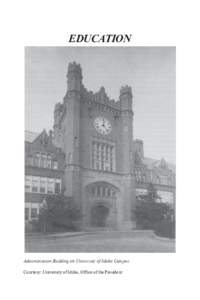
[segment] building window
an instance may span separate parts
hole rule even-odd
[[[57,194],[61,193],[61,179],[59,178],[51,178],[35,176],[25,176],[25,191],[28,192],[38,193],[45,194]]]
[[[39,177],[33,176],[32,177],[32,192],[36,193],[40,192],[39,191],[40,182]]]
[[[37,218],[38,216],[37,212],[37,208],[31,208],[31,219]]]
[[[47,167],[47,163],[45,162],[47,162],[47,158],[46,154],[41,154],[40,157],[40,167],[45,168]]]
[[[101,187],[99,186],[97,186],[97,197],[100,197],[101,195]]]
[[[137,170],[135,172],[136,181],[138,182],[142,182],[143,181],[143,177],[141,171]]]
[[[53,194],[54,192],[54,181],[55,183],[54,179],[50,178],[48,178],[47,181],[47,193],[49,194]]]
[[[164,185],[167,185],[168,184],[168,180],[167,176],[161,175],[160,178],[160,183]]]
[[[164,191],[160,191],[158,190],[157,192],[158,194],[161,198],[160,202],[167,203],[172,206],[174,201],[174,197],[172,192]]]
[[[25,176],[25,192],[31,192],[31,176]]]
[[[147,189],[138,189],[140,188],[136,189],[136,196],[139,198],[137,199],[141,199],[137,196],[146,195],[147,193]]]
[[[54,160],[52,163],[53,169],[58,169],[58,162]]]
[[[111,197],[114,197],[112,198],[116,197],[116,191],[112,190],[111,193]]]
[[[105,187],[102,187],[102,197],[105,197],[106,192]]]
[[[51,155],[47,155],[46,167],[49,168],[51,168],[51,162],[52,158],[51,160]]]
[[[60,179],[56,179],[55,184],[55,193],[58,194],[61,192],[61,180]]]
[[[96,184],[98,185],[93,185],[90,189],[89,191],[92,197],[103,198],[112,198],[116,197],[116,191],[113,189],[103,184]]]
[[[33,165],[37,167],[45,168],[49,168],[57,169],[57,164],[56,160],[54,164],[52,161],[52,156],[50,154],[42,153],[35,153],[34,157],[30,156],[29,158],[28,156],[28,163],[29,165]]]
[[[29,220],[29,208],[25,208],[25,220]]]
[[[36,153],[34,160],[34,165],[38,167],[40,167],[40,153]]]
[[[114,146],[109,144],[93,141],[92,146],[92,168],[97,170],[108,171],[114,171]]]
[[[40,180],[40,193],[46,193],[47,189],[47,178],[43,177],[41,177]]]

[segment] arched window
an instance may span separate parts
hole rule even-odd
[[[105,198],[111,198],[116,197],[117,191],[112,185],[103,182],[101,183],[92,184],[87,187],[87,191],[88,191],[90,197]]]

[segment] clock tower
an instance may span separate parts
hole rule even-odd
[[[67,77],[67,91],[62,103],[57,103],[54,112],[54,143],[58,146],[62,148],[65,154],[65,176],[64,180],[65,194],[73,198],[82,210],[83,218],[83,230],[97,229],[123,230],[133,228],[132,212],[135,202],[135,191],[132,140],[133,142],[133,128],[132,93],[131,87],[126,86],[121,88],[118,102],[108,98],[103,86],[96,94],[87,90],[82,83],[82,71],[80,65],[75,63],[69,63]]]

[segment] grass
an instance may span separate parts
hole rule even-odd
[[[159,238],[141,235],[142,236],[128,236],[126,233],[117,235],[116,232],[107,234],[103,233],[86,234],[74,236],[61,236],[57,237],[39,236],[26,236],[25,241],[25,252],[52,253],[76,253],[99,252],[106,253],[110,252],[139,253],[171,253],[175,252],[175,241],[167,239],[159,239]]]

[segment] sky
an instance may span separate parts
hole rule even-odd
[[[144,143],[144,152],[145,156],[157,159],[165,158],[168,162],[175,163],[176,115],[175,92],[175,72],[176,68],[175,55],[175,47],[25,47],[25,129],[35,132],[40,132],[44,129],[48,130],[53,128],[53,113],[55,103],[62,101],[67,89],[66,78],[68,63],[74,61],[81,64],[83,76],[83,83],[87,89],[96,92],[104,85],[107,95],[112,99],[118,100],[120,87],[127,84],[132,87],[133,95],[133,101],[134,121],[133,126],[134,138],[142,139]]]

